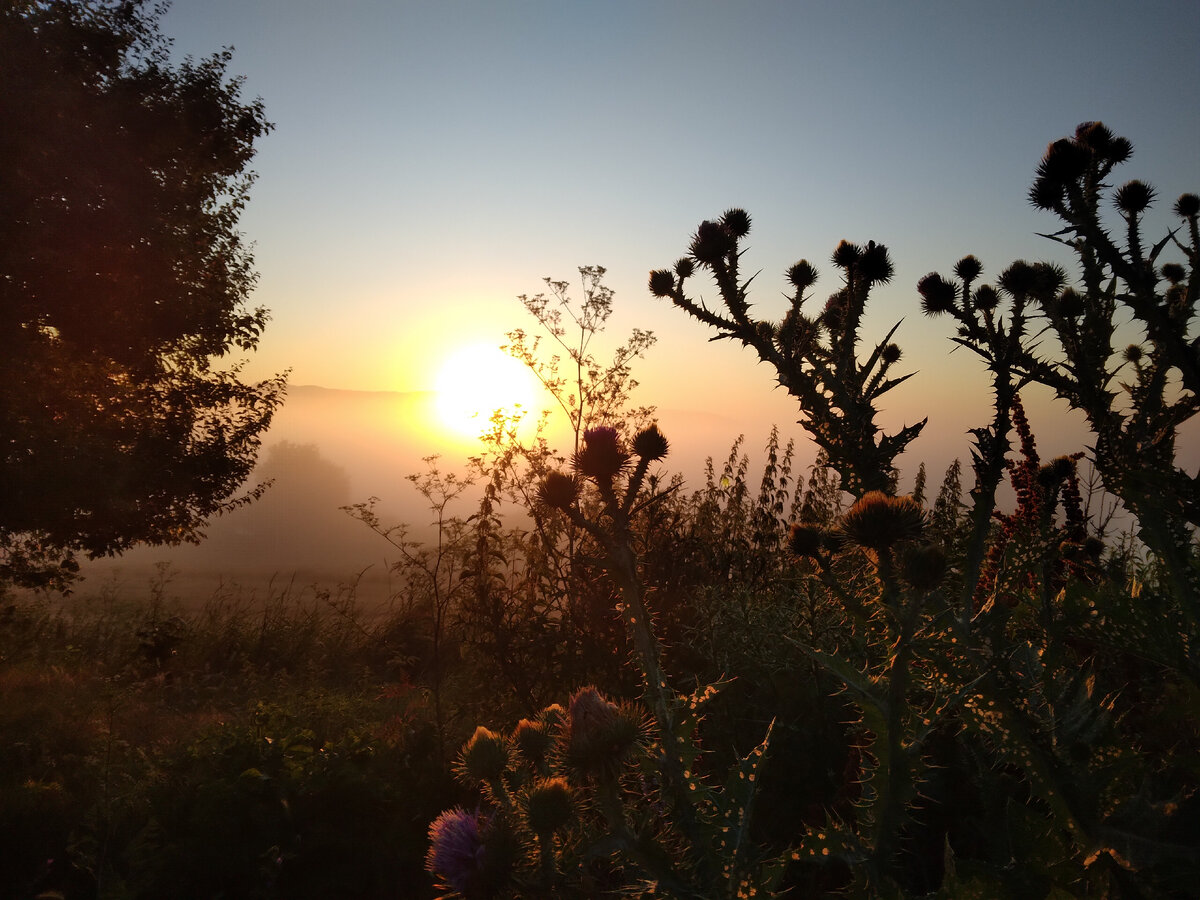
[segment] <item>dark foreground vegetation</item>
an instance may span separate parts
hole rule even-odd
[[[773,433],[754,481],[740,442],[697,491],[669,477],[669,445],[647,410],[630,408],[631,364],[653,341],[640,331],[602,360],[593,346],[612,308],[602,269],[585,269],[578,304],[559,281],[523,303],[540,330],[510,334],[510,351],[533,367],[572,422],[576,443],[562,453],[498,416],[466,478],[431,468],[411,480],[429,503],[437,537],[419,543],[364,504],[348,510],[391,545],[399,588],[389,608],[362,610],[351,586],[332,594],[284,593],[251,604],[226,591],[194,611],[172,610],[161,584],[139,603],[108,595],[63,607],[44,595],[7,598],[0,625],[0,891],[7,896],[124,897],[591,897],[1182,898],[1200,894],[1200,676],[1195,647],[1200,631],[1200,486],[1176,458],[1175,438],[1200,397],[1200,350],[1194,339],[1200,199],[1187,193],[1173,205],[1181,224],[1164,236],[1141,234],[1154,191],[1136,180],[1112,192],[1107,181],[1131,145],[1095,122],[1049,147],[1030,195],[1064,225],[1053,237],[1078,256],[1078,280],[1051,264],[1014,262],[987,283],[974,256],[916,285],[923,311],[954,320],[954,341],[981,357],[996,401],[973,433],[969,471],[955,464],[934,489],[919,472],[911,495],[898,496],[895,461],[924,423],[888,435],[876,425],[876,399],[905,382],[894,333],[863,347],[862,322],[870,291],[893,275],[886,247],[840,243],[831,260],[842,282],[824,304],[809,299],[817,269],[803,260],[789,270],[792,304],[780,323],[753,319],[739,260],[751,221],[739,209],[699,226],[686,257],[649,277],[651,291],[759,354],[794,398],[822,455],[805,473]],[[1020,391],[1037,385],[1085,414],[1095,441],[1085,453],[1043,460],[1024,414]],[[1114,533],[1098,485],[1136,517],[1132,533]],[[693,280],[711,275],[721,308],[694,299]],[[995,499],[1007,482],[1017,500],[1003,511]]]

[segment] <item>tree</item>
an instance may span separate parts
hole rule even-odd
[[[116,553],[136,543],[196,542],[207,519],[252,498],[237,491],[253,467],[260,439],[284,393],[284,376],[245,384],[238,364],[217,365],[218,358],[255,347],[269,315],[246,304],[256,280],[252,254],[236,227],[255,175],[248,170],[256,140],[270,130],[261,101],[242,102],[240,79],[226,77],[230,51],[172,66],[158,23],[159,10],[142,1],[0,0],[0,220],[4,231],[0,246],[0,584],[65,584],[79,552],[92,556]]]

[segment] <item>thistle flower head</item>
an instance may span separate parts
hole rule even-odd
[[[881,353],[881,358],[884,363],[890,365],[895,363],[901,358],[902,354],[901,348],[896,343],[889,343],[883,349]]]
[[[938,586],[944,578],[947,567],[947,557],[944,549],[940,544],[919,542],[906,545],[900,555],[899,566],[900,577],[913,588],[919,591],[928,591]]]
[[[1037,474],[1037,481],[1044,489],[1051,490],[1055,488],[1060,484],[1074,471],[1075,461],[1069,456],[1058,456],[1039,467]]]
[[[560,777],[556,777],[539,781],[530,787],[524,803],[528,823],[531,830],[539,836],[548,836],[560,830],[569,823],[574,813],[574,804],[573,793],[566,780]]]
[[[584,432],[582,448],[575,454],[573,462],[575,469],[586,477],[602,480],[610,480],[620,472],[628,462],[629,457],[621,447],[618,433],[614,427],[600,426],[589,429]]]
[[[1029,191],[1028,198],[1031,205],[1038,209],[1053,210],[1063,201],[1064,189],[1063,183],[1040,175],[1035,180]]]
[[[1200,196],[1190,193],[1185,193],[1179,197],[1174,206],[1175,213],[1182,218],[1189,219],[1200,215]]]
[[[899,542],[919,537],[925,525],[925,515],[922,506],[910,496],[889,496],[880,491],[871,491],[859,499],[844,515],[841,525],[841,530],[849,540],[865,548],[876,551],[884,550]]]
[[[651,294],[657,297],[669,297],[674,290],[675,286],[675,275],[669,270],[652,270],[649,276],[648,285]]]
[[[463,781],[474,784],[496,780],[502,776],[510,761],[508,744],[504,737],[493,732],[483,726],[479,726],[460,752],[456,773]]]
[[[668,441],[655,424],[651,424],[636,435],[633,440],[632,447],[634,454],[638,457],[652,462],[662,459],[667,455],[669,448]]]
[[[682,279],[690,277],[694,271],[694,264],[692,260],[686,257],[683,257],[676,261],[674,268],[675,273]]]
[[[1083,295],[1074,289],[1068,287],[1059,294],[1056,303],[1058,312],[1062,317],[1073,319],[1083,314],[1085,307]]]
[[[1115,137],[1109,128],[1099,121],[1089,121],[1080,124],[1076,129],[1075,140],[1077,144],[1092,151],[1102,158],[1107,158],[1114,148]]]
[[[1141,213],[1152,203],[1155,197],[1154,189],[1140,180],[1131,180],[1117,190],[1114,200],[1116,207],[1123,212],[1130,215]]]
[[[1037,170],[1038,179],[1044,179],[1057,186],[1062,186],[1075,181],[1085,173],[1090,159],[1089,148],[1076,141],[1066,137],[1050,143]]]
[[[1017,260],[1010,264],[1001,274],[999,280],[1000,286],[1013,297],[1026,297],[1034,290],[1037,284],[1037,274],[1034,266],[1022,260]]]
[[[692,258],[697,262],[711,266],[721,261],[736,248],[736,238],[724,224],[706,220],[698,228],[690,247]]]
[[[550,509],[568,510],[578,498],[579,486],[575,478],[562,472],[552,470],[544,479],[538,490],[538,500]]]
[[[862,249],[857,245],[842,239],[834,251],[831,257],[832,262],[840,268],[848,270],[858,262],[862,255]]]
[[[859,276],[871,283],[887,284],[894,274],[894,267],[886,247],[873,241],[869,241],[862,253],[855,270]]]
[[[791,267],[787,272],[787,276],[792,285],[802,292],[813,285],[816,281],[818,276],[816,270],[809,264],[807,260],[800,260]]]
[[[998,292],[990,285],[985,284],[976,289],[972,295],[973,304],[976,308],[986,311],[993,310],[998,306],[1000,298]]]
[[[441,886],[471,900],[499,897],[508,885],[520,850],[518,843],[504,825],[493,817],[479,813],[470,813],[459,807],[443,812],[429,827],[430,847],[426,856],[426,869],[438,878]]]
[[[941,275],[935,272],[931,272],[918,281],[917,289],[922,298],[922,309],[924,314],[931,317],[954,311],[957,295],[957,287],[943,279]]]
[[[819,559],[824,548],[824,529],[819,526],[805,523],[794,523],[789,527],[788,544],[789,550],[796,556],[802,558],[814,558]]]
[[[721,223],[733,237],[739,239],[746,236],[750,232],[751,221],[750,217],[744,209],[734,208],[726,211],[722,217]]]
[[[1134,364],[1141,362],[1144,357],[1144,350],[1139,344],[1130,344],[1125,349],[1123,353],[1123,357],[1125,361]]]
[[[974,255],[967,255],[958,261],[955,267],[955,272],[956,276],[965,282],[973,282],[981,273],[983,268],[981,263]]]
[[[585,687],[575,692],[570,699],[563,743],[564,759],[571,768],[588,777],[610,777],[615,775],[635,748],[641,730],[639,717],[630,709],[611,703],[594,687]]]
[[[1163,265],[1161,271],[1164,278],[1173,285],[1183,282],[1187,276],[1187,272],[1183,266],[1177,263],[1168,263]]]
[[[545,760],[553,744],[553,739],[550,725],[545,721],[522,718],[514,729],[511,739],[512,744],[523,759],[535,765],[539,764]]]

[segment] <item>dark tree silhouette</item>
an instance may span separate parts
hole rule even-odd
[[[217,357],[254,348],[269,316],[245,305],[256,279],[252,256],[236,227],[254,176],[248,170],[256,141],[270,129],[260,101],[242,102],[239,79],[226,77],[230,51],[172,66],[155,11],[142,0],[0,3],[0,272],[0,583],[49,584],[69,581],[75,554],[108,555],[140,542],[196,541],[207,518],[249,499],[237,493],[253,466],[260,439],[285,391],[282,375],[254,385],[241,381],[238,364],[216,366]]]

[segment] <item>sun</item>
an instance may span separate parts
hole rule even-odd
[[[499,409],[508,415],[530,414],[537,396],[538,383],[527,367],[495,346],[484,344],[473,344],[454,351],[442,364],[436,380],[436,404],[438,417],[444,427],[459,436],[474,438],[485,432],[494,413]]]

